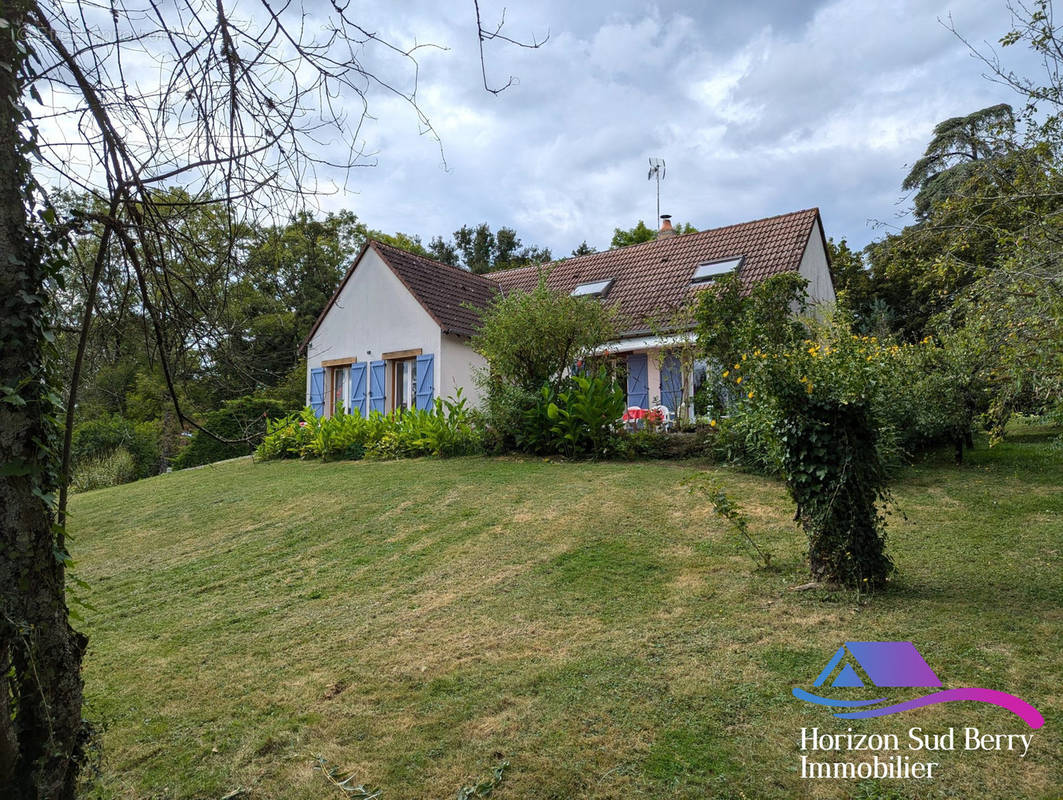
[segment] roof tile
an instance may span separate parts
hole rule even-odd
[[[499,291],[498,284],[487,278],[453,266],[422,257],[374,240],[371,245],[392,269],[445,333],[471,336],[478,326],[480,317],[475,310],[485,308]]]
[[[741,281],[747,287],[772,275],[797,270],[819,211],[813,208],[778,216],[690,234],[686,234],[568,259],[543,267],[547,272],[547,286],[557,291],[568,293],[581,283],[612,278],[616,279],[603,303],[618,306],[622,316],[634,328],[643,327],[663,312],[680,306],[685,299],[706,286],[689,283],[695,269],[702,262],[744,257],[740,272]],[[538,283],[539,267],[532,266],[492,273],[488,276],[498,283],[504,292],[532,289]]]
[[[546,271],[548,288],[569,294],[578,284],[600,280],[615,279],[603,303],[616,306],[633,331],[645,327],[667,310],[680,307],[685,299],[705,286],[690,283],[695,268],[702,262],[743,257],[739,275],[745,287],[772,275],[797,270],[819,212],[816,208],[566,259],[553,264],[524,267],[482,275],[416,255],[376,240],[368,242],[445,332],[471,337],[479,325],[478,309],[486,308],[499,291],[532,290],[538,283],[540,270]],[[308,342],[335,299],[335,295],[307,337]],[[357,260],[346,277],[357,267]]]

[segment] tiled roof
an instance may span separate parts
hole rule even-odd
[[[693,272],[700,263],[743,257],[739,276],[747,287],[774,274],[797,270],[819,212],[815,208],[696,233],[674,236],[543,265],[549,288],[569,294],[578,284],[614,279],[603,302],[617,305],[632,332],[645,328],[653,318],[659,319],[705,285],[690,285]],[[479,275],[373,240],[366,244],[377,252],[445,333],[471,336],[480,323],[475,308],[485,308],[499,291],[532,290],[538,282],[541,267],[531,266]],[[309,333],[303,347],[309,342],[364,253],[364,249]]]
[[[547,264],[547,286],[557,291],[568,293],[582,283],[615,278],[604,302],[618,306],[622,316],[633,330],[645,328],[648,321],[675,308],[693,292],[699,291],[705,284],[691,286],[690,280],[698,264],[743,256],[740,278],[747,287],[772,275],[797,270],[819,212],[813,208],[778,216],[690,234],[679,235],[644,243],[568,259],[553,265]],[[498,283],[504,292],[533,289],[539,278],[539,267],[526,267],[512,270],[490,273],[489,277]]]
[[[483,276],[471,273],[463,269],[422,257],[374,240],[370,245],[394,271],[399,278],[445,333],[471,336],[479,324],[479,315],[465,305],[469,304],[477,308],[485,308],[500,289],[497,283]]]

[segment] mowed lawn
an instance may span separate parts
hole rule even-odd
[[[806,580],[802,540],[782,483],[693,463],[573,463],[479,458],[371,463],[227,463],[73,497],[72,525],[79,576],[91,585],[81,626],[92,637],[85,663],[87,715],[99,727],[103,754],[95,793],[104,798],[343,798],[313,766],[315,757],[383,790],[383,800],[450,798],[509,761],[497,798],[1057,798],[1063,794],[1063,452],[1048,436],[1029,435],[989,450],[983,444],[961,468],[944,457],[909,468],[897,480],[888,544],[899,569],[891,590],[869,599],[844,592],[792,590]],[[956,702],[874,720],[845,722],[791,697],[792,686],[808,686],[841,642],[852,640],[912,640],[947,687],[978,686],[1008,691],[1032,701],[1047,719],[1027,754],[946,752],[921,759],[939,761],[935,781],[805,781],[799,776],[800,728],[900,734],[917,725],[932,733],[971,725],[989,733],[1026,733],[1026,724],[1003,709]],[[774,554],[775,570],[758,570],[736,535],[680,483],[698,469],[712,470],[751,517],[755,536]]]

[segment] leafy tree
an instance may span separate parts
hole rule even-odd
[[[702,354],[722,367],[741,360],[742,356],[756,349],[765,349],[787,345],[803,337],[807,332],[800,316],[807,308],[807,280],[793,271],[772,276],[755,284],[746,292],[737,274],[731,273],[717,278],[712,285],[701,293],[695,312],[697,338]]]
[[[550,260],[551,254],[549,249],[523,245],[515,230],[507,227],[500,228],[495,234],[487,223],[482,223],[473,228],[466,225],[454,233],[453,246],[448,245],[440,240],[435,250],[445,257],[436,259],[449,264],[451,251],[460,254],[461,266],[476,274],[546,262]]]
[[[616,228],[609,248],[614,249],[630,245],[651,241],[657,238],[658,231],[647,227],[646,223],[640,219],[632,229],[624,229]],[[672,227],[677,234],[697,233],[697,229],[691,223],[678,223]]]
[[[1062,206],[1059,194],[1049,188],[1056,168],[1053,146],[1049,142],[1032,140],[1003,154],[970,165],[970,175],[955,195],[934,206],[927,218],[868,246],[865,251],[871,266],[874,294],[888,305],[897,332],[908,341],[916,341],[932,331],[931,321],[940,315],[950,313],[964,291],[984,275],[999,269],[1016,243],[1047,232],[1044,222],[1053,218]]]
[[[459,266],[459,256],[457,248],[453,243],[445,240],[440,236],[436,236],[431,239],[427,248],[428,256],[437,261],[454,266]]]
[[[592,254],[598,251],[595,248],[591,246],[585,240],[571,252],[571,256],[576,257]]]
[[[614,229],[614,233],[609,248],[614,249],[630,245],[651,241],[656,238],[657,231],[647,227],[644,221],[640,219],[636,225],[632,228],[627,230],[619,228]]]
[[[850,248],[845,238],[836,243],[832,238],[828,238],[827,245],[831,275],[839,306],[846,309],[852,317],[855,328],[862,332],[870,332],[882,325],[883,319],[882,305],[878,304],[871,273],[867,266],[861,253]]]
[[[454,232],[454,238],[455,244],[462,257],[462,261],[466,269],[477,274],[482,274],[491,270],[496,246],[495,237],[487,223],[482,223],[474,228],[464,225],[459,230]]]
[[[918,190],[914,200],[916,217],[922,220],[926,219],[935,205],[957,195],[974,175],[977,162],[998,157],[1007,151],[1015,130],[1015,122],[1012,107],[1007,104],[998,104],[981,109],[966,116],[949,118],[934,127],[933,136],[923,156],[912,167],[902,184],[904,191]]]
[[[487,360],[489,372],[483,376],[489,388],[493,382],[503,382],[529,392],[536,392],[546,383],[558,390],[564,374],[577,360],[587,357],[596,348],[615,337],[617,329],[616,312],[596,300],[553,291],[547,288],[544,275],[532,292],[515,291],[497,297],[483,313],[480,327],[472,340],[473,349]]]
[[[429,249],[424,246],[419,235],[413,234],[407,234],[400,232],[393,234],[386,234],[379,231],[373,230],[368,232],[369,237],[414,254],[425,257],[432,257]]]

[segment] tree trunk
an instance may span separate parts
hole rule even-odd
[[[56,491],[59,471],[55,408],[45,376],[45,282],[47,270],[40,241],[28,222],[28,165],[20,130],[25,55],[19,43],[30,6],[29,0],[5,0],[0,13],[9,26],[0,30],[0,384],[0,672],[0,797],[20,800],[43,798],[73,798],[85,727],[81,718],[82,690],[80,667],[86,639],[70,627],[65,599],[63,562],[59,559],[52,504],[44,498]]]

